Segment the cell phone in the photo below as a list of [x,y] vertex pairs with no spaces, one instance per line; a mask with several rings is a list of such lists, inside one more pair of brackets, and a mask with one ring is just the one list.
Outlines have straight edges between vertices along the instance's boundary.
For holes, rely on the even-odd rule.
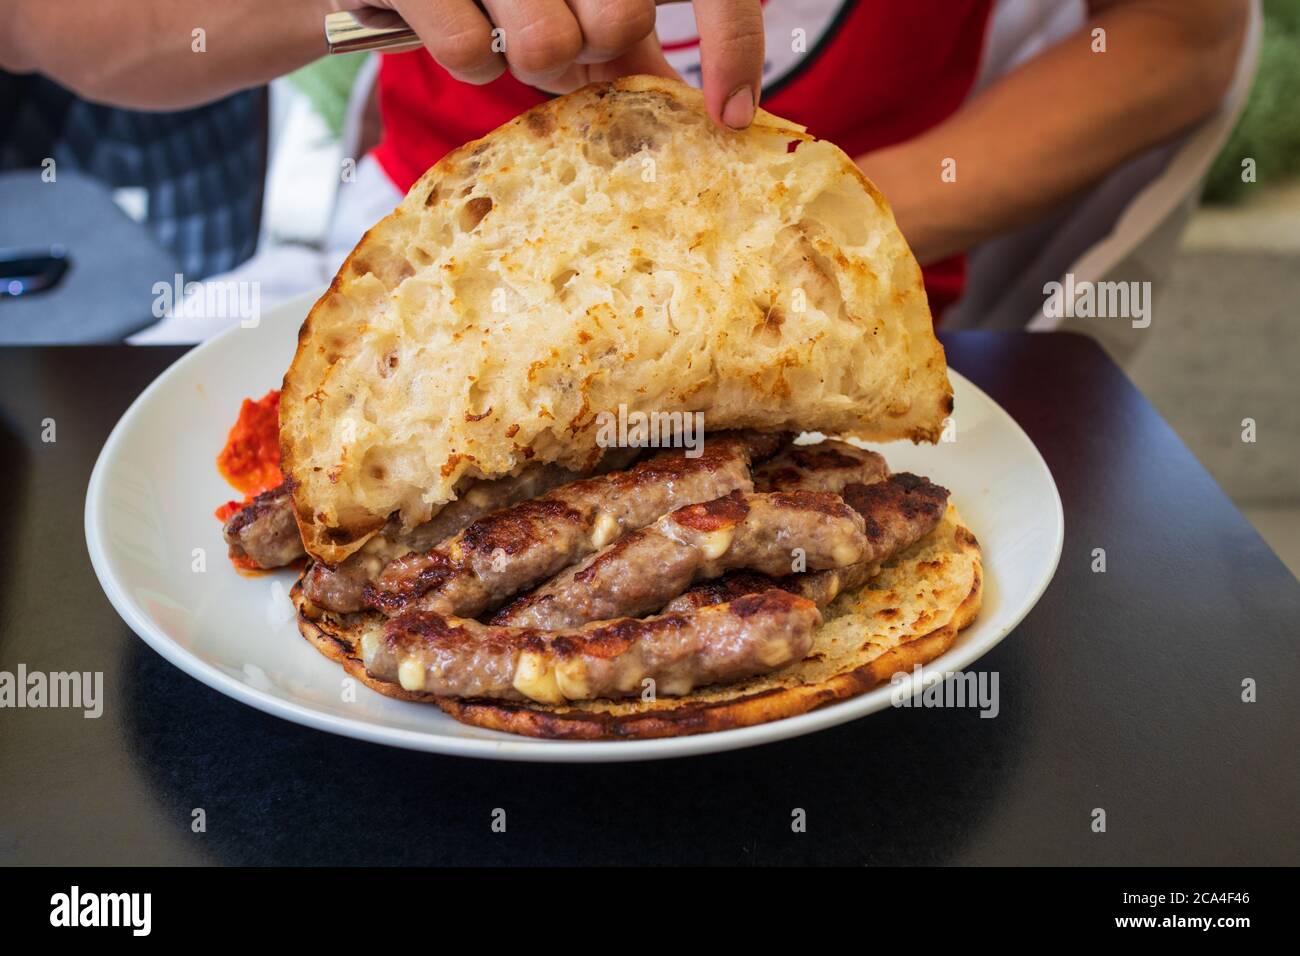
[[42,249],[0,249],[0,299],[17,297],[51,290],[57,286],[68,270],[70,264],[65,247],[56,244]]

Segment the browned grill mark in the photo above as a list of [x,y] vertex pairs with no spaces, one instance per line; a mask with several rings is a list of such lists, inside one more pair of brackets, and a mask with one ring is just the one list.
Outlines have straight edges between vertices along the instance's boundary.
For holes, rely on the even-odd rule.
[[672,519],[676,524],[689,529],[702,532],[709,532],[736,526],[743,521],[750,511],[749,506],[741,492],[737,491],[726,496],[707,502],[686,507],[673,512]]
[[466,554],[493,555],[498,549],[506,555],[513,555],[521,552],[546,531],[546,525],[558,522],[581,525],[586,518],[582,513],[558,500],[542,498],[529,500],[477,520],[463,530],[460,542]]
[[[382,610],[386,613],[395,613],[400,610],[410,601],[429,590],[443,585],[454,575],[456,568],[448,557],[440,552],[431,552],[414,574],[395,576],[395,583],[388,583],[381,588],[377,582],[367,583],[362,591],[365,605]],[[399,566],[405,559],[397,558],[389,567]]]
[[853,467],[859,464],[859,459],[852,457],[833,447],[825,448],[817,445],[811,446],[801,446],[795,445],[784,454],[795,467],[808,470],[818,470]]
[[534,110],[525,114],[525,122],[531,132],[539,138],[546,138],[556,130],[556,122],[552,114],[545,110]]
[[848,517],[853,511],[839,494],[832,492],[795,491],[769,493],[769,500],[781,508],[803,512],[814,512],[834,518]]

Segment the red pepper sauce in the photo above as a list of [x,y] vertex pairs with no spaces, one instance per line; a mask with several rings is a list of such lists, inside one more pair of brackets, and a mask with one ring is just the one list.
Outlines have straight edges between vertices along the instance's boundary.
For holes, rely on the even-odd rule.
[[[280,391],[273,389],[257,401],[244,399],[236,422],[229,431],[226,443],[216,459],[217,468],[230,484],[245,495],[242,500],[231,500],[215,509],[215,516],[223,524],[263,492],[279,486],[284,480],[280,467],[279,430],[278,422]],[[239,571],[262,571],[248,558],[231,556],[231,561]]]
[[237,421],[228,434],[227,441],[217,458],[217,467],[224,477],[237,489],[250,497],[277,486],[284,481],[280,466],[279,429],[280,390],[272,389],[258,401],[245,399],[242,403]]

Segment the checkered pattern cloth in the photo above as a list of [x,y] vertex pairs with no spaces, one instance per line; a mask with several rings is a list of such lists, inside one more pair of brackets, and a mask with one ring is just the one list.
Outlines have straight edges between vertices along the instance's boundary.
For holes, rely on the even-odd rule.
[[0,71],[0,170],[39,168],[47,157],[55,160],[56,170],[75,169],[113,188],[134,187],[146,190],[148,198],[145,224],[161,245],[173,251],[187,281],[230,270],[253,254],[257,240],[265,175],[266,139],[266,89],[242,92],[198,108],[173,112],[142,112],[91,104],[40,75],[13,75]]

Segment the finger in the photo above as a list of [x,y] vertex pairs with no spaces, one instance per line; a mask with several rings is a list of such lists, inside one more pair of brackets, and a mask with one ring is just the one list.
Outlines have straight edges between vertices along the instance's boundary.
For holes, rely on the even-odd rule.
[[562,75],[548,82],[543,88],[552,93],[568,93],[592,82],[612,81],[626,75],[649,74],[680,80],[680,75],[673,69],[664,56],[656,35],[650,34],[616,59],[600,63],[586,64],[576,63]]
[[520,80],[531,85],[542,85],[569,70],[582,49],[583,39],[577,20],[564,0],[485,0],[485,5],[494,22],[504,30],[505,56],[511,70]]
[[577,59],[577,63],[596,63],[609,61],[628,51],[654,32],[656,17],[654,0],[566,0],[577,20],[583,36],[583,48]]
[[502,74],[505,68],[504,58],[492,49],[492,25],[472,0],[397,0],[391,4],[418,35],[433,58],[458,80],[476,84],[488,83]]
[[607,81],[630,75],[645,74],[660,76],[680,80],[680,75],[668,62],[664,55],[657,35],[652,33],[635,44],[613,60],[590,65],[589,70],[590,81]]
[[759,99],[764,53],[764,33],[760,0],[698,0],[693,4],[700,42],[704,97],[709,114],[720,125],[736,129],[747,127],[751,122]]

